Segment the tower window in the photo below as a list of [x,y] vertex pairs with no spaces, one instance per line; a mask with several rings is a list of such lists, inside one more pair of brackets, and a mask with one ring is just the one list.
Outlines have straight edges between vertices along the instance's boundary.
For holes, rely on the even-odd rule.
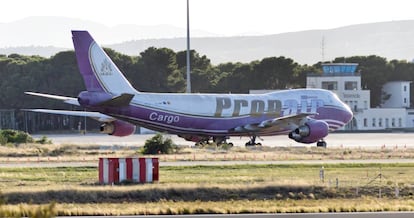
[[322,89],[333,90],[338,90],[337,83],[336,81],[324,81],[326,82],[322,82]]
[[357,90],[357,82],[355,81],[346,81],[345,84],[345,90]]

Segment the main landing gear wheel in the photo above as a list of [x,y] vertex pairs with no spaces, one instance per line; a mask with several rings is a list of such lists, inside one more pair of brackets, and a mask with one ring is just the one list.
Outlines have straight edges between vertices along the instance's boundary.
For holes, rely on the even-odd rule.
[[220,146],[226,144],[231,147],[233,147],[233,143],[229,142],[227,142],[228,137],[213,137],[213,141],[215,142],[217,146]]
[[251,136],[249,141],[245,143],[245,146],[262,146],[262,145],[261,143],[257,143],[255,142],[256,138],[256,136]]
[[317,147],[326,148],[327,144],[324,140],[319,140],[317,143]]

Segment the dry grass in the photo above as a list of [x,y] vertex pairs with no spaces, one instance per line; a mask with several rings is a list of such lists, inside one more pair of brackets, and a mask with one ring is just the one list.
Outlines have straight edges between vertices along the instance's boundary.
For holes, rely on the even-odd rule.
[[[93,215],[139,215],[162,214],[202,214],[206,213],[213,214],[263,213],[292,213],[315,212],[355,212],[359,211],[364,212],[393,211],[414,211],[414,200],[380,199],[368,197],[363,198],[342,200],[331,199],[327,200],[238,200],[223,202],[213,202],[215,201],[205,202],[198,201],[190,202],[172,201],[164,200],[157,202],[138,203],[130,202],[109,203],[99,204],[94,203],[80,204],[74,204],[68,203],[54,205],[58,215],[72,216]],[[31,211],[35,210],[40,206],[29,204],[20,204],[18,205],[8,205],[2,208],[17,213],[20,211]],[[40,205],[44,208],[48,205]]]
[[[196,161],[247,160],[245,161],[254,160],[354,160],[377,159],[414,159],[414,148],[401,146],[400,147],[364,148],[359,147],[353,148],[344,148],[339,147],[326,149],[314,147],[268,147],[264,146],[251,148],[239,147],[234,147],[228,150],[224,150],[216,147],[202,148],[193,148],[183,147],[177,154],[165,155],[158,155],[161,161]],[[139,155],[140,147],[126,146],[109,146],[87,145],[55,145],[23,144],[16,146],[10,144],[7,146],[2,146],[0,150],[0,162],[44,162],[53,161],[66,162],[77,161],[96,162],[101,157],[130,157]]]
[[[325,182],[321,181],[319,177],[320,165],[251,165],[215,166],[160,167],[160,183],[139,185],[103,186],[97,185],[98,176],[97,167],[26,168],[0,168],[0,190],[8,203],[0,208],[12,214],[25,215],[32,211],[47,207],[49,202],[56,202],[55,209],[58,215],[108,215],[163,214],[220,213],[235,213],[338,212],[369,211],[414,211],[414,164],[325,164]],[[266,147],[244,148],[237,147],[227,151],[215,148],[205,149],[183,148],[179,154],[158,156],[161,161],[196,160],[318,160],[341,159],[379,159],[414,158],[414,149],[401,147],[376,149],[346,148],[333,148],[323,149],[312,147]],[[85,161],[97,163],[98,157],[111,156],[127,157],[137,155],[137,147],[106,147],[82,145],[26,145],[3,147],[0,151],[0,162],[65,161]],[[395,188],[399,189],[399,198],[395,197]],[[378,198],[380,188],[382,196]]]
[[[97,185],[97,171],[96,167],[66,168],[3,168],[0,175],[2,196],[7,200],[7,204],[2,207],[14,215],[18,211],[27,212],[46,205],[50,202],[56,202],[55,210],[60,215],[101,215],[164,214],[213,213],[229,213],[274,212],[279,213],[294,212],[397,211],[412,211],[414,207],[413,196],[414,192],[412,176],[414,172],[414,164],[337,164],[325,165],[326,182],[322,183],[318,178],[320,166],[304,165],[251,165],[217,166],[160,167],[160,183],[139,185],[103,186]],[[384,178],[374,180],[380,168]],[[399,197],[395,196],[395,187],[399,187]],[[335,182],[336,178],[339,178],[339,185],[337,189]],[[381,198],[377,197],[381,188]]]

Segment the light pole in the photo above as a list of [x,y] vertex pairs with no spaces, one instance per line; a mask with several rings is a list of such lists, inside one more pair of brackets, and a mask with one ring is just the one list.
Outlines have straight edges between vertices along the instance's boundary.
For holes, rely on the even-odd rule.
[[187,0],[187,46],[186,61],[187,69],[186,73],[187,77],[187,80],[186,85],[187,83],[186,89],[186,93],[191,93],[191,86],[190,69],[190,39],[189,22],[189,0]]

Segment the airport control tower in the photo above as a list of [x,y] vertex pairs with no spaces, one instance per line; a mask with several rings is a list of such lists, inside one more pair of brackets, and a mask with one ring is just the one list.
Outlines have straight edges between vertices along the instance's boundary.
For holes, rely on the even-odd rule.
[[383,87],[383,92],[390,94],[391,97],[380,106],[373,108],[370,107],[370,90],[363,90],[361,83],[361,74],[357,71],[358,63],[328,63],[322,65],[322,74],[311,73],[307,75],[307,88],[320,88],[329,90],[337,94],[337,96],[351,108],[354,114],[354,117],[349,124],[344,127],[345,130],[376,130],[395,129],[410,128],[414,127],[414,113],[408,111],[409,103],[409,81],[395,81],[386,83]]
[[[361,78],[361,74],[358,70],[358,63],[327,63],[322,65],[322,73],[309,73],[307,76],[306,88],[319,88],[329,90],[337,94],[338,97],[352,109],[354,117],[343,129],[356,131],[363,130],[386,130],[410,128],[414,128],[414,109],[409,109],[409,105],[410,81],[394,81],[386,83],[383,87],[382,91],[392,96],[381,105],[374,108],[370,108],[370,90],[362,90]],[[250,93],[265,93],[272,90],[251,90]]]
[[327,64],[322,64],[322,74],[318,74],[312,73],[307,75],[307,88],[320,88],[329,90],[337,94],[340,99],[350,106],[354,113],[362,112],[361,111],[370,107],[370,90],[362,90],[361,85],[361,75],[356,71],[359,64],[355,63],[329,63]]

